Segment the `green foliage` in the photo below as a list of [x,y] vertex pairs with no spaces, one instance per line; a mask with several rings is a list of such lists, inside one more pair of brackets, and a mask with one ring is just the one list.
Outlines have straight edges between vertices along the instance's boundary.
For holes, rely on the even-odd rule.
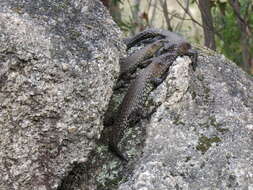
[[[216,35],[216,46],[218,51],[241,66],[245,66],[245,62],[243,65],[242,46],[242,39],[246,39],[250,46],[251,57],[253,57],[253,37],[246,36],[242,36],[240,28],[238,25],[238,19],[234,12],[234,11],[229,2],[229,0],[211,0],[212,13],[215,31],[217,35]],[[154,17],[150,16],[153,14],[153,9],[150,9],[151,5],[148,9],[142,10],[139,6],[139,4],[132,4],[130,0],[126,1],[120,0],[110,0],[114,3],[120,8],[119,3],[128,2],[129,8],[129,14],[122,16],[120,12],[123,12],[123,7],[118,9],[119,15],[114,16],[114,19],[122,30],[124,31],[126,35],[131,35],[149,26],[155,26],[157,20],[153,19]],[[250,27],[251,33],[253,35],[253,0],[239,0],[240,6],[240,14],[243,19],[248,23]],[[172,19],[179,17],[178,22],[181,22],[180,18],[181,16],[176,14],[178,11],[172,12],[169,11]],[[202,41],[201,36],[196,34],[193,38],[195,42]],[[185,30],[191,33],[193,29],[192,25],[186,25],[183,27],[189,27]],[[196,5],[200,0],[190,0],[190,5]],[[159,4],[152,8],[157,8],[157,13],[163,11]],[[159,17],[160,21],[164,21],[164,18]],[[182,33],[182,29],[175,28],[176,30],[180,30]]]
[[111,0],[112,4],[117,5],[118,3],[122,3],[122,0]]
[[119,20],[117,22],[118,26],[122,29],[121,30],[125,32],[134,31],[134,30],[137,26],[135,25],[138,25],[130,20],[130,21],[125,20],[127,21]]
[[[220,38],[216,38],[217,49],[223,54],[238,64],[242,63],[242,50],[240,46],[240,43],[241,33],[237,23],[237,19],[231,7],[228,3],[226,3],[218,4],[217,2],[216,6],[214,6],[212,10],[214,20],[214,24],[216,29],[220,35]],[[248,23],[249,21],[251,28],[253,25],[253,15],[249,10],[253,4],[250,0],[242,0],[240,1],[241,7],[240,14],[244,17],[248,19]],[[248,39],[252,42],[250,42],[252,51],[253,53],[253,43],[252,39]]]
[[238,63],[242,60],[240,49],[240,32],[238,27],[237,26],[236,19],[232,11],[232,10],[227,11],[225,15],[223,17],[220,13],[219,10],[216,9],[214,13],[214,24],[222,38],[221,40],[219,39],[216,40],[217,45],[217,49],[222,53],[233,60],[234,61]]

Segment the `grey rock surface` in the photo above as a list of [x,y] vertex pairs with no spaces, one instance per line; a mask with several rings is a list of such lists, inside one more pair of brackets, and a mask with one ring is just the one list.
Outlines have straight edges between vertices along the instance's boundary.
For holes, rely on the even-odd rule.
[[[79,190],[99,189],[108,190],[116,189],[125,190],[179,190],[205,190],[222,189],[249,190],[253,189],[253,83],[253,79],[225,57],[207,49],[199,48],[199,57],[197,71],[192,71],[191,60],[187,57],[179,58],[171,67],[167,79],[152,94],[147,104],[152,110],[155,105],[160,105],[150,119],[143,119],[134,127],[128,128],[119,146],[131,159],[128,164],[122,162],[103,145],[98,145],[94,154],[82,170],[87,172],[80,178],[81,184],[70,189]],[[114,94],[116,99],[120,99],[121,94],[115,91]]]
[[[128,129],[120,145],[132,159],[126,166],[114,155],[110,153],[105,145],[95,143],[101,134],[103,118],[119,71],[118,60],[125,48],[121,41],[121,33],[104,8],[98,0],[71,0],[67,1],[49,0],[1,0],[0,5],[0,190],[49,190],[53,189],[64,190],[116,189],[125,190],[161,190],[165,189],[198,190],[228,189],[249,190],[253,189],[253,80],[233,63],[222,56],[201,48],[197,70],[193,73],[188,57],[178,58],[171,68],[167,80],[155,90],[147,103],[150,108],[156,105],[160,105],[151,118],[143,120],[134,127]],[[120,92],[117,99],[122,99]]]
[[231,189],[240,190],[249,190],[253,189],[253,79],[245,73],[233,63],[222,56],[208,50],[202,49],[199,58],[197,70],[194,73],[189,65],[190,61],[187,57],[177,59],[171,68],[169,75],[165,83],[160,86],[152,95],[155,102],[163,102],[149,122],[142,122],[142,127],[146,128],[146,139],[142,155],[134,164],[134,169],[128,180],[121,184],[118,189],[123,190],[202,190],[227,190]]
[[72,0],[66,1],[46,0],[1,0],[0,5],[0,190],[47,190],[56,189],[64,176],[72,169],[74,164],[87,161],[89,152],[94,148],[94,141],[98,138],[103,127],[103,116],[112,93],[112,87],[117,77],[119,71],[118,60],[125,47],[121,42],[121,33],[99,0]]

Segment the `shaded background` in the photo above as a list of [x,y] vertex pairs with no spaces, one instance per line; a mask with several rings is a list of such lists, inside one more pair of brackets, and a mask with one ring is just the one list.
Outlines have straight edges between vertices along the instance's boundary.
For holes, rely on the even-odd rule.
[[180,33],[184,35],[194,43],[198,43],[206,46],[223,54],[227,57],[235,62],[247,72],[252,75],[253,75],[253,21],[253,0],[101,0],[109,10],[114,19],[120,27],[127,35],[131,35],[144,29],[150,27],[154,27],[166,29]]

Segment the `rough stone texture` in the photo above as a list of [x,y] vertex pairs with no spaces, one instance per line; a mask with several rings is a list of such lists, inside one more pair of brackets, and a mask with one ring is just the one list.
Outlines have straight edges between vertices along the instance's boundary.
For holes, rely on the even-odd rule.
[[[99,136],[102,129],[102,121],[118,71],[118,58],[125,48],[120,42],[120,32],[98,0],[70,0],[66,1],[50,0],[1,0],[0,5],[0,189],[7,190],[49,190],[53,189],[64,190],[116,189],[127,190],[179,189],[183,190],[224,189],[253,190],[253,80],[233,63],[223,57],[208,50],[200,49],[201,53],[196,72],[191,70],[189,57],[179,58],[172,66],[167,80],[154,92],[147,104],[151,106],[162,104],[150,120],[143,120],[134,128],[129,128],[121,144],[132,160],[125,166],[117,157],[109,152],[106,146],[98,144],[94,150],[95,141]],[[59,183],[64,184],[58,187]]]
[[[154,115],[149,119],[142,120],[135,127],[127,129],[120,144],[121,150],[131,158],[128,164],[123,163],[113,154],[109,152],[106,146],[99,144],[87,163],[79,167],[81,176],[74,174],[70,181],[76,185],[65,186],[70,190],[111,190],[115,189],[126,190],[171,190],[205,190],[222,189],[251,190],[253,182],[253,140],[252,136],[253,130],[253,79],[245,73],[233,63],[224,57],[207,49],[199,48],[200,53],[197,70],[193,72],[189,57],[178,58],[171,68],[167,79],[152,94],[146,104],[152,109],[156,105],[161,104]],[[122,95],[115,91],[116,96]]]
[[43,190],[56,189],[64,175],[72,168],[74,163],[81,163],[87,160],[89,151],[94,148],[94,140],[98,138],[102,129],[102,119],[112,92],[112,87],[119,72],[118,59],[124,48],[120,41],[121,33],[99,0],[70,0],[66,1],[50,0],[1,0],[0,5],[0,190],[8,190]]
[[203,190],[224,189],[249,190],[253,189],[253,79],[245,73],[233,63],[224,57],[207,50],[202,49],[199,58],[198,66],[196,72],[192,71],[189,66],[190,61],[188,58],[178,59],[171,69],[168,77],[165,83],[160,86],[153,94],[155,101],[163,103],[152,117],[150,122],[146,123],[147,135],[143,153],[139,160],[135,162],[135,167],[127,182],[122,183],[118,189],[123,190],[153,190],[157,189],[162,190],[174,189],[181,190]]

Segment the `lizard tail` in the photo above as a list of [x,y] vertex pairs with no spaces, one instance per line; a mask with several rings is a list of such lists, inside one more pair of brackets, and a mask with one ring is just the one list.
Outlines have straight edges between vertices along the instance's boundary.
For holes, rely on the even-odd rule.
[[121,153],[117,146],[115,146],[111,141],[109,144],[109,148],[112,153],[113,153],[119,158],[123,161],[126,162],[128,162],[128,158]]

